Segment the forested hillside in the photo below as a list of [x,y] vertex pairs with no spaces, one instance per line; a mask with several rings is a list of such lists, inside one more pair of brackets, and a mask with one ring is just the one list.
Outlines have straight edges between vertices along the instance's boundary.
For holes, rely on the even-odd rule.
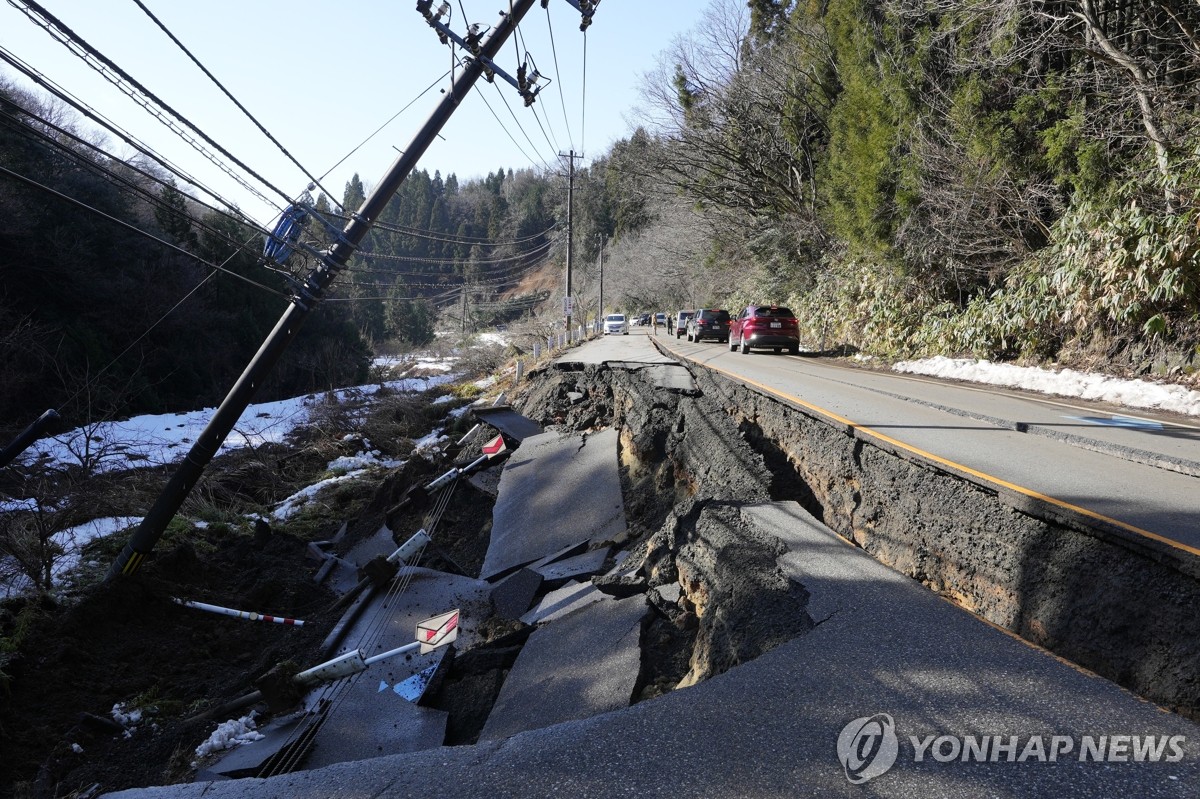
[[[265,233],[232,208],[203,205],[179,186],[164,168],[141,157],[118,160],[69,108],[7,85],[0,85],[0,381],[0,432],[10,437],[49,407],[58,408],[72,425],[139,412],[192,409],[220,401],[280,316],[291,293],[291,280],[303,276],[366,193],[357,175],[340,198],[309,197],[313,212],[287,266],[262,258]],[[268,399],[363,382],[372,347],[428,344],[439,312],[455,313],[454,327],[468,327],[460,317],[465,304],[471,329],[525,314],[548,293],[504,301],[503,292],[562,248],[554,227],[566,198],[562,179],[500,169],[483,180],[460,185],[455,177],[416,171],[404,184],[327,299],[309,319],[258,397]]]
[[818,2],[715,0],[703,28],[674,44],[645,86],[646,129],[612,157],[659,204],[677,211],[680,201],[703,220],[709,239],[706,279],[680,288],[679,306],[767,299],[794,305],[815,336],[885,354],[965,353],[991,357],[1086,358],[1125,361],[1133,368],[1195,366],[1200,288],[1197,260],[1197,79],[1200,75],[1200,5],[1182,0],[829,0]]

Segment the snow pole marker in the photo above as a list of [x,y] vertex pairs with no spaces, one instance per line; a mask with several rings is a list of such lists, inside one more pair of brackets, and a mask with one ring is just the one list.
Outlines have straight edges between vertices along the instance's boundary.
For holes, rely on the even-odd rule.
[[217,614],[253,621],[261,621],[281,624],[291,626],[302,626],[306,623],[302,620],[248,611],[243,611],[205,603],[177,598],[171,600],[176,604]]

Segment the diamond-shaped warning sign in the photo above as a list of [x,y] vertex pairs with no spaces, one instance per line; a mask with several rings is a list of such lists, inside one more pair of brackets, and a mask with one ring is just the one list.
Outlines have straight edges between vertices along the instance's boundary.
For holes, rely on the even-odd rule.
[[424,654],[456,640],[457,636],[459,617],[459,609],[455,610],[418,622],[416,630],[416,638],[420,646],[420,653]]
[[505,451],[506,447],[503,436],[498,434],[495,438],[489,441],[482,446],[482,453],[490,457]]

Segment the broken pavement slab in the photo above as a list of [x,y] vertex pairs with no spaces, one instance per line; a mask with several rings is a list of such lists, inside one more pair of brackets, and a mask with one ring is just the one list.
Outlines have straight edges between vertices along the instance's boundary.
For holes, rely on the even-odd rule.
[[[335,702],[313,738],[313,751],[306,767],[313,768],[334,763],[441,746],[448,721],[444,712],[414,706],[400,695],[407,680],[439,663],[448,650],[441,648],[424,655],[407,654],[376,663],[356,677],[336,684]],[[403,567],[397,574],[397,584],[405,587],[398,594],[382,593],[372,597],[367,608],[349,627],[336,654],[359,648],[369,657],[414,642],[417,623],[455,608],[461,609],[460,646],[469,647],[479,640],[473,630],[490,614],[489,595],[493,587],[483,581],[416,567]],[[331,690],[328,686],[311,692],[305,704],[311,707]]]
[[640,642],[642,622],[648,611],[644,596],[592,604],[541,627],[530,636],[507,677],[480,736],[481,741],[492,740],[570,720],[589,717],[628,706],[639,675],[641,657]]
[[673,364],[669,365],[653,365],[645,368],[652,384],[656,387],[664,390],[673,391],[689,395],[699,394],[699,390],[690,371],[681,364]]
[[599,573],[603,568],[608,557],[609,547],[602,547],[572,557],[538,566],[532,569],[549,582]]
[[597,433],[578,435],[552,431],[527,439],[505,465],[501,477],[499,493],[493,513],[492,534],[480,577],[486,579],[532,562],[566,546],[585,540],[596,543],[613,540],[627,531],[617,457],[618,436],[615,430],[608,429]]
[[[315,769],[332,764],[365,760],[390,754],[413,752],[441,747],[445,737],[448,715],[445,711],[419,706],[400,696],[393,690],[375,690],[375,700],[370,707],[344,708],[335,705],[328,720],[317,732],[312,749],[304,763],[305,769]],[[352,723],[338,723],[335,714],[351,719]],[[357,683],[365,685],[371,682],[370,675],[365,675]]]
[[472,408],[472,412],[477,419],[493,427],[508,436],[520,442],[544,432],[542,425],[515,410],[510,406],[501,406]]
[[589,604],[611,601],[613,597],[602,592],[589,582],[585,583],[571,581],[562,587],[547,594],[538,605],[519,618],[524,624],[537,624],[558,618]]
[[543,582],[543,576],[527,568],[522,568],[505,578],[492,589],[491,600],[495,614],[504,619],[517,619],[527,612]]

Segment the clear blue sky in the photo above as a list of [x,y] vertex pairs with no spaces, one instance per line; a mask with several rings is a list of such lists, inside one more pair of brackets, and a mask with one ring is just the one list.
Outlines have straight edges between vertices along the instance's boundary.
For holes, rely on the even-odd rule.
[[[304,167],[321,181],[338,199],[347,180],[357,172],[370,187],[427,118],[449,76],[336,168],[337,163],[450,68],[450,53],[415,10],[415,0],[191,0],[141,0]],[[497,79],[495,87],[481,81],[418,166],[470,179],[500,168],[557,165],[556,152],[574,149],[590,161],[631,130],[631,110],[639,103],[638,84],[673,38],[694,28],[709,0],[602,0],[586,37],[586,82],[579,14],[564,0],[551,0],[548,11],[535,4],[521,26],[520,52],[529,51],[539,70],[554,80],[539,96],[537,120],[508,85]],[[308,179],[220,92],[132,0],[38,0],[53,15],[262,176],[292,196],[302,191]],[[0,3],[0,45],[187,169],[265,225],[277,212],[202,158],[8,2]],[[453,30],[462,33],[464,20],[494,25],[506,0],[451,0]],[[514,75],[518,51],[509,40],[496,62]],[[131,152],[122,142],[110,141],[109,149],[125,157]],[[26,86],[5,63],[0,73]],[[263,190],[275,205],[284,202],[272,192]]]

